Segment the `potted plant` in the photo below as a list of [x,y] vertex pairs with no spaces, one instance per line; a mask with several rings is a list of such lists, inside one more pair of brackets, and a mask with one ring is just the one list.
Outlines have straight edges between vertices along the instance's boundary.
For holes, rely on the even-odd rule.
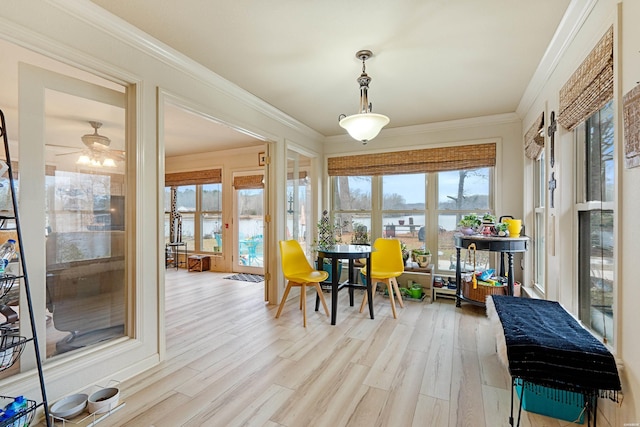
[[463,234],[467,235],[471,235],[475,233],[477,227],[481,225],[482,221],[480,217],[477,214],[473,213],[471,214],[464,215],[458,223],[459,229]]
[[418,264],[420,268],[426,268],[431,262],[431,251],[427,248],[423,249],[419,248],[421,249],[416,249],[412,250],[412,254],[413,258]]
[[496,222],[496,216],[491,214],[487,212],[487,213],[484,214],[482,218],[482,223],[485,224],[495,224]]

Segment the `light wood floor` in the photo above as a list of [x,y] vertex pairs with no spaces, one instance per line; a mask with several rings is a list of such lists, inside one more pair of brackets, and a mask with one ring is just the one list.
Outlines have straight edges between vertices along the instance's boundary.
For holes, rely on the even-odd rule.
[[[292,427],[323,426],[434,426],[496,427],[508,425],[510,398],[510,377],[495,355],[495,339],[482,309],[466,305],[457,310],[452,300],[440,299],[435,303],[406,302],[397,319],[393,319],[388,299],[375,297],[375,321],[357,311],[362,294],[356,293],[356,307],[349,307],[347,291],[340,292],[337,326],[332,326],[322,311],[313,311],[315,293],[308,292],[308,327],[303,329],[297,291],[290,299],[279,319],[274,318],[277,306],[267,306],[263,300],[263,284],[226,280],[225,274],[168,270],[166,278],[166,316],[168,357],[160,365],[120,384],[124,408],[102,421],[99,426],[283,426]],[[564,426],[568,423],[524,412],[523,427]]]

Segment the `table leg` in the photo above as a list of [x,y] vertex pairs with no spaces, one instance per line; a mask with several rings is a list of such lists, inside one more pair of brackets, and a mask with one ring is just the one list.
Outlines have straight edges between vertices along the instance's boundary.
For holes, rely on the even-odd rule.
[[507,253],[508,263],[508,295],[514,296],[514,270],[513,257],[513,253],[509,252]]
[[338,258],[333,257],[332,260],[332,293],[331,297],[332,301],[331,314],[331,325],[335,325],[337,316],[338,292],[339,277],[338,276]]
[[354,284],[355,284],[354,275],[354,260],[349,258],[348,263],[348,268],[349,272],[348,274],[349,292],[350,306],[354,307],[354,288],[350,286]]
[[[318,257],[316,261],[317,270],[323,271],[324,258],[319,256]],[[319,296],[316,291],[316,298],[315,307],[315,311],[319,311],[319,308],[320,300]]]
[[457,258],[456,263],[456,307],[461,307],[461,298],[460,300],[461,294],[461,263],[460,259],[461,253],[461,248],[457,247],[456,250],[456,254]]
[[371,278],[371,257],[369,256],[366,261],[367,288],[366,293],[367,291],[368,297],[368,302],[370,314],[370,318],[374,320],[373,301],[373,281]]

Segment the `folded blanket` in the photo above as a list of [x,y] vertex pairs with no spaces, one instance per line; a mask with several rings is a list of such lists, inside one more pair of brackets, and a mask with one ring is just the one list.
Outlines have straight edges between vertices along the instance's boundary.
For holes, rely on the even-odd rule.
[[497,316],[502,326],[509,372],[514,377],[547,387],[589,394],[597,393],[617,401],[617,391],[622,390],[614,357],[601,342],[588,331],[557,302],[552,301],[494,295],[487,298],[487,310],[489,317]]

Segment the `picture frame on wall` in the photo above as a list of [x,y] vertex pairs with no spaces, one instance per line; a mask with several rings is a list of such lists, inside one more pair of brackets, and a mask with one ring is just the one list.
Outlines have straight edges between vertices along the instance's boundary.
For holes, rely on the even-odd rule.
[[266,153],[264,152],[259,152],[258,155],[258,165],[260,166],[264,166],[266,162]]

